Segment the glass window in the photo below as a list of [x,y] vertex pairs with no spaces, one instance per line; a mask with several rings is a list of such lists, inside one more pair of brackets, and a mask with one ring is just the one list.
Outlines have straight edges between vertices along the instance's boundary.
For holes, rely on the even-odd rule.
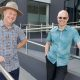
[[46,24],[46,4],[44,3],[37,2],[30,0],[28,2],[28,23],[33,24],[39,24],[37,25],[42,24]]

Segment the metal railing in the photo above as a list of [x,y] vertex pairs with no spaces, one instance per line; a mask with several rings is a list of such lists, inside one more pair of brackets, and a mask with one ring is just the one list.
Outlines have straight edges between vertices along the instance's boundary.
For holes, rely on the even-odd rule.
[[[47,32],[46,33],[55,26],[56,26],[58,25],[53,23],[50,25],[42,25],[44,24],[39,25],[29,24],[20,24],[20,26],[24,31],[25,33],[26,31],[26,38],[27,36],[29,40],[31,37],[30,33],[33,32],[40,32],[40,38],[42,43],[43,33],[43,32]],[[80,29],[80,26],[75,25],[74,27],[77,29]]]
[[29,40],[31,37],[30,33],[33,32],[40,32],[40,38],[42,43],[43,32],[48,32],[52,27],[53,29],[54,23],[51,24],[53,25],[42,25],[44,24],[39,25],[29,24],[20,24],[20,26],[24,31],[25,33],[26,31],[26,36],[27,36]]
[[[28,42],[39,46],[40,46],[44,48],[46,46],[41,44],[31,41]],[[72,54],[71,57],[75,58],[80,60],[80,56],[77,56]]]
[[80,57],[75,55],[72,55],[70,56],[76,59],[79,59],[80,61]]
[[4,75],[7,80],[14,80],[12,76],[3,68],[1,64],[0,65],[0,72]]
[[[42,34],[43,36],[42,32],[45,31],[47,32],[52,28],[57,25],[56,23],[54,26],[53,22],[52,25],[41,25],[43,24],[39,25],[29,24],[27,25],[25,24],[22,26],[26,26],[25,29],[23,29],[26,33],[26,39],[28,35],[27,33],[30,32],[28,33],[33,32],[40,32],[41,34],[41,38],[40,36],[41,40],[42,43],[42,37],[43,39]],[[30,33],[29,36],[29,43],[31,43],[39,46],[44,47],[44,45],[31,41],[30,40]],[[80,57],[75,55],[70,55],[75,58],[80,59]],[[75,25],[74,27],[77,29],[80,29],[80,26]],[[27,43],[26,45],[26,51],[27,49]],[[20,26],[21,28],[21,25]]]

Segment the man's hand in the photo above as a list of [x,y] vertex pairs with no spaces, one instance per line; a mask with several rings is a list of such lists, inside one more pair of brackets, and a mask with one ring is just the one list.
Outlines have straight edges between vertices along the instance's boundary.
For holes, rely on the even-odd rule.
[[17,46],[17,48],[22,48],[25,44],[26,46],[26,44],[28,41],[29,40],[25,38],[25,39],[20,42]]
[[47,55],[50,47],[50,42],[46,42],[45,47],[45,57]]
[[4,57],[2,56],[0,56],[0,63],[5,61]]

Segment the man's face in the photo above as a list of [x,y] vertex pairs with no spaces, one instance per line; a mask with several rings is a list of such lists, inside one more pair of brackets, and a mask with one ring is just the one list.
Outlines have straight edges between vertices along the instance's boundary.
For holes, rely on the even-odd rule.
[[5,9],[7,10],[4,10],[3,14],[4,12],[4,19],[6,23],[7,21],[7,24],[13,24],[11,23],[15,22],[17,16],[17,12],[15,10],[9,9]]
[[66,11],[63,11],[59,12],[59,13],[57,17],[58,25],[62,27],[65,27],[66,23],[67,25],[68,18],[69,20],[68,13]]

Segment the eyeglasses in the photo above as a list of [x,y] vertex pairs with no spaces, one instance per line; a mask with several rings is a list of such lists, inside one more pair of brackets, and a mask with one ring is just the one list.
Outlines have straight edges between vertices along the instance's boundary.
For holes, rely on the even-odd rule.
[[58,17],[58,19],[62,19],[66,20],[68,18],[66,17]]

